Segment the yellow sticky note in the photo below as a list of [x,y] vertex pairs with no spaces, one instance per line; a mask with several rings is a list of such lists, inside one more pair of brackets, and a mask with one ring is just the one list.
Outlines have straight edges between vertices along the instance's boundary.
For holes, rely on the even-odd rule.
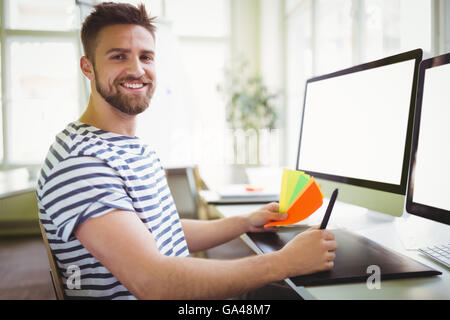
[[290,202],[293,193],[298,180],[300,176],[304,172],[286,169],[283,169],[282,183],[281,188],[280,195],[279,208],[279,212],[286,212]]
[[280,213],[285,212],[286,208],[287,210],[286,201],[286,195],[287,185],[288,169],[283,169],[282,179],[281,186],[280,194],[279,207],[279,211]]

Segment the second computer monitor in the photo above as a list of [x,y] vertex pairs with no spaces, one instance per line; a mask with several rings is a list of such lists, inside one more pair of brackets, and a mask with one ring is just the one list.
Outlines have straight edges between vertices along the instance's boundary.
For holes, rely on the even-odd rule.
[[407,212],[450,225],[450,128],[449,124],[450,116],[450,93],[448,86],[450,75],[450,54],[446,54],[422,61],[420,68],[413,140],[410,173],[406,206]]
[[318,179],[324,193],[329,196],[334,188],[340,188],[339,200],[361,206],[372,210],[399,216],[403,213],[407,181],[411,143],[418,69],[422,56],[422,50],[418,49],[308,80],[306,86],[297,162],[297,170],[305,171]]

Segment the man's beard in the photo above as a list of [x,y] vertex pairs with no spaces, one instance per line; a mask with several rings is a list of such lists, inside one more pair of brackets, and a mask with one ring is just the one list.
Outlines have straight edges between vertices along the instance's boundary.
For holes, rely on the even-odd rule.
[[[152,80],[145,76],[138,79],[134,78],[127,78],[114,81],[113,85],[107,85],[107,87],[102,86],[96,76],[95,82],[97,91],[103,99],[107,102],[113,107],[122,112],[129,115],[136,115],[141,113],[147,109],[148,107],[154,91],[154,84]],[[128,82],[135,81],[140,80],[148,87],[147,91],[145,95],[139,94],[125,94],[120,92],[117,87],[122,82]],[[94,73],[97,75],[99,73]]]

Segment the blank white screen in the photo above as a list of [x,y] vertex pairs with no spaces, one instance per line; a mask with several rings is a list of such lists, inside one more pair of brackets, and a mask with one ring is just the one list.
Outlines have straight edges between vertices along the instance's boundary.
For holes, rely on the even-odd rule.
[[400,185],[410,105],[412,85],[414,73],[415,60],[408,60],[403,62],[309,83],[307,89],[301,141],[301,146],[298,164],[299,168],[320,173]]
[[416,163],[414,173],[414,185],[413,202],[419,203],[430,206],[446,210],[450,210],[450,105],[450,93],[448,86],[450,79],[450,66],[449,64],[431,68],[426,70],[424,82],[420,129],[416,157]]

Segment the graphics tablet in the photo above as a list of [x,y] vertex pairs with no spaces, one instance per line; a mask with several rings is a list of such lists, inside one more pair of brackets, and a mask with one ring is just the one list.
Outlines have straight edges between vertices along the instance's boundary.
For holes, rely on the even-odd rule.
[[[379,266],[381,273],[381,280],[407,278],[439,275],[442,273],[410,258],[390,250],[364,237],[342,230],[333,230],[337,242],[339,246],[336,252],[335,264],[333,270],[303,276],[299,276],[290,278],[295,285],[300,286],[308,286],[323,285],[354,282],[365,282],[372,273],[368,272],[368,267],[372,265]],[[256,245],[260,249],[265,253],[273,252],[280,249],[288,242],[298,234],[308,228],[300,226],[283,229],[275,233],[248,233],[249,237]]]

